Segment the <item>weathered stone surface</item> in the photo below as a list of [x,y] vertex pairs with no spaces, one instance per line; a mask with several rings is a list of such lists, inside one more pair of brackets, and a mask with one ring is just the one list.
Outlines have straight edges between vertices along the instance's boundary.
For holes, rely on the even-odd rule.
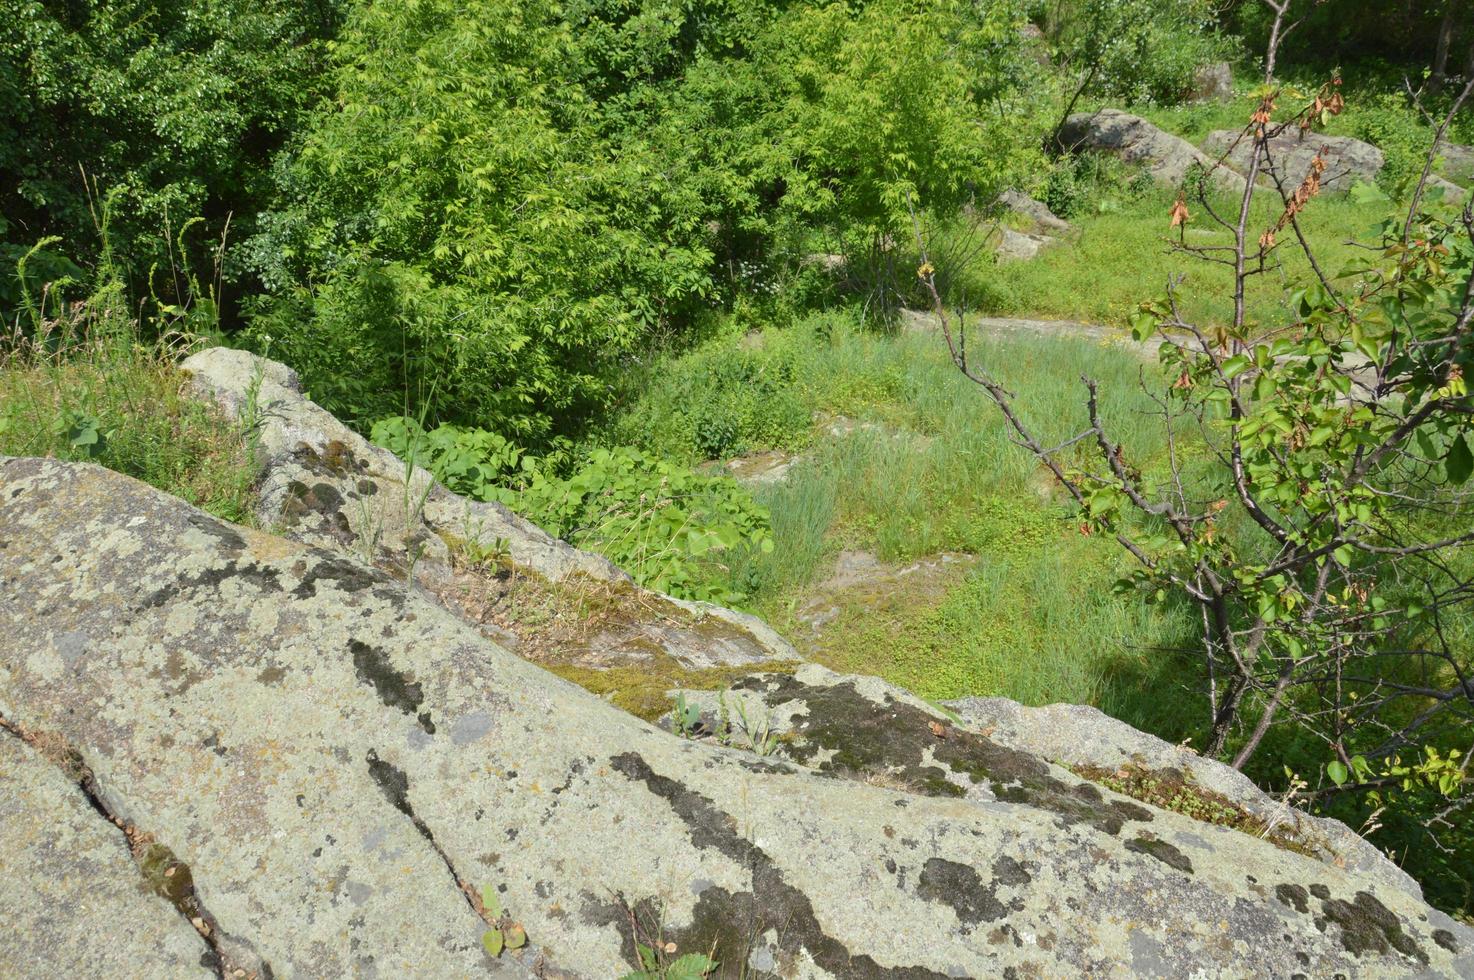
[[1197,101],[1227,101],[1233,97],[1233,82],[1232,69],[1229,63],[1220,61],[1202,65],[1194,71],[1192,98]]
[[[197,389],[250,428],[259,445],[259,522],[296,540],[363,558],[383,569],[414,580],[461,612],[472,599],[479,610],[498,604],[511,608],[522,593],[535,590],[537,606],[581,604],[589,594],[600,594],[606,615],[599,629],[574,631],[559,637],[558,650],[562,660],[600,668],[644,661],[662,652],[689,668],[797,660],[796,652],[773,631],[747,617],[713,604],[684,602],[636,587],[625,573],[602,558],[554,538],[498,503],[469,500],[439,485],[428,472],[365,440],[302,394],[295,373],[282,364],[236,350],[213,347],[183,361]],[[529,641],[515,615],[477,619],[499,631],[496,638]],[[504,555],[494,576],[468,555]]]
[[808,764],[819,772],[666,735],[508,653],[395,577],[340,554],[229,526],[133,481],[90,465],[0,459],[0,714],[65,741],[91,769],[108,808],[173,849],[225,935],[253,951],[275,976],[474,976],[494,967],[479,945],[482,923],[461,887],[493,885],[532,941],[528,951],[495,964],[512,976],[546,963],[578,976],[617,976],[631,963],[630,908],[683,951],[716,947],[724,975],[883,977],[1034,975],[1474,975],[1474,934],[1400,890],[1247,836],[1120,798],[1040,759],[952,723],[874,681],[806,685]]
[[[1323,191],[1346,192],[1358,180],[1373,181],[1386,162],[1382,151],[1368,143],[1348,137],[1331,136],[1321,133],[1302,133],[1298,128],[1292,127],[1267,141],[1269,153],[1287,190],[1297,187],[1309,171],[1314,157],[1320,153],[1327,164],[1320,183]],[[1253,143],[1236,130],[1221,130],[1210,133],[1203,143],[1203,150],[1214,159],[1224,158],[1227,165],[1240,174],[1248,172]]]
[[101,815],[59,768],[10,733],[0,730],[0,923],[0,975],[8,978],[75,977],[216,977],[209,946],[167,900],[150,892],[122,831]]
[[1057,239],[1045,235],[1015,231],[1007,227],[999,228],[999,240],[994,250],[999,262],[1026,261],[1034,258],[1044,249],[1057,243]]
[[1058,235],[1068,232],[1073,228],[1068,222],[1053,213],[1047,205],[1017,190],[1011,189],[1003,192],[999,197],[999,201],[1011,211],[1029,218],[1033,221],[1038,231]]
[[1474,182],[1474,147],[1465,146],[1445,141],[1439,144],[1440,171],[1444,177],[1456,183],[1466,185]]
[[1456,205],[1461,204],[1466,200],[1469,192],[1465,189],[1454,183],[1435,174],[1430,174],[1426,188],[1427,192],[1438,191],[1442,192],[1442,200],[1447,203]]
[[1061,704],[1030,708],[1007,699],[973,697],[946,703],[969,726],[993,732],[994,741],[1071,766],[1110,771],[1137,769],[1150,773],[1182,773],[1196,786],[1235,803],[1316,854],[1320,859],[1415,895],[1421,893],[1414,880],[1378,850],[1338,821],[1318,818],[1277,801],[1237,770],[1142,732],[1089,706]]
[[[1069,148],[1111,153],[1128,163],[1143,166],[1158,183],[1173,186],[1181,185],[1195,164],[1211,170],[1215,161],[1187,141],[1166,132],[1139,117],[1119,110],[1106,108],[1093,113],[1078,113],[1070,116],[1060,131],[1060,140]],[[1213,176],[1220,186],[1243,188],[1242,179],[1220,167]]]

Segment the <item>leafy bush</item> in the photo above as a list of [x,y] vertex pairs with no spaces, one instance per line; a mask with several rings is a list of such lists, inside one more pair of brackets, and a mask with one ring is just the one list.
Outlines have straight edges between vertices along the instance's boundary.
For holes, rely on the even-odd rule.
[[1228,56],[1228,40],[1214,31],[1215,5],[1203,0],[1050,0],[1036,5],[1058,62],[1078,78],[1077,84],[1084,91],[1106,98],[1138,102],[1174,103],[1191,92],[1197,67]]
[[755,449],[798,446],[805,441],[812,425],[810,408],[798,385],[798,360],[790,349],[747,349],[719,340],[680,358],[661,359],[631,380],[636,399],[615,424],[613,438],[676,459],[720,459]]
[[[266,204],[267,165],[302,111],[316,100],[322,41],[335,29],[337,0],[294,3],[283,0],[79,0],[67,3],[13,0],[0,20],[0,214],[0,266],[8,270],[21,252],[46,235],[62,237],[50,256],[88,266],[100,260],[130,260],[132,289],[139,297],[167,290],[162,276],[152,284],[151,266],[168,269],[172,235],[165,228],[192,215],[210,215],[209,234],[195,235],[202,252],[221,234],[229,214],[238,228]],[[0,313],[8,314],[16,300],[10,281],[0,285]],[[99,226],[104,197],[113,218],[106,237]]]
[[498,434],[486,430],[461,428],[446,423],[427,433],[416,420],[401,416],[380,419],[371,426],[371,440],[406,460],[433,473],[442,484],[456,493],[482,500],[497,499],[499,491],[511,482],[519,462],[524,459],[522,452]]
[[745,597],[725,584],[717,560],[722,554],[741,550],[772,551],[768,514],[731,480],[700,475],[685,467],[653,458],[633,448],[594,449],[572,466],[569,476],[557,476],[555,465],[528,457],[494,432],[443,425],[427,433],[412,418],[392,417],[373,424],[374,442],[427,469],[452,490],[477,499],[501,501],[550,533],[578,546],[601,553],[647,587],[690,599],[737,603]]
[[1433,140],[1433,130],[1422,122],[1415,109],[1408,105],[1406,98],[1397,92],[1382,92],[1373,97],[1371,105],[1359,105],[1352,114],[1353,135],[1381,149],[1386,157],[1384,166],[1377,176],[1378,183],[1389,190],[1396,191],[1420,175]]
[[[361,421],[428,406],[432,420],[491,426],[534,446],[609,398],[608,379],[649,336],[683,332],[701,313],[750,285],[734,269],[761,268],[764,284],[806,229],[831,225],[852,240],[873,244],[907,227],[909,198],[941,211],[998,190],[1032,158],[1013,3],[881,0],[848,6],[749,0],[671,8],[664,0],[589,0],[566,9],[501,0],[384,0],[356,8],[334,52],[336,99],[320,112],[278,172],[282,200],[249,250],[274,298],[261,308],[251,330],[298,370],[315,397],[344,418]],[[708,446],[725,441],[719,426],[709,431]]]

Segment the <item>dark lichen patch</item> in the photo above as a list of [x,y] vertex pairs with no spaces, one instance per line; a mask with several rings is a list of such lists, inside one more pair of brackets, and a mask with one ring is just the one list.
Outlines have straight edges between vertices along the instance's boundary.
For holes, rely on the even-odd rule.
[[[402,673],[395,669],[385,653],[377,648],[354,639],[348,645],[353,657],[355,670],[360,681],[373,687],[383,703],[413,716],[424,700],[423,687],[417,682],[412,682]],[[418,714],[417,720],[426,734],[435,734],[436,728],[430,720],[429,712]]]
[[341,512],[344,502],[342,494],[330,484],[322,482],[310,486],[300,481],[292,481],[288,484],[286,496],[281,506],[281,516],[288,527],[296,526],[312,513],[330,520]]
[[367,754],[366,760],[371,777],[389,803],[410,819],[422,836],[433,843],[433,838],[429,830],[417,816],[409,799],[409,784],[407,774],[402,770],[383,760],[371,749]]
[[268,685],[279,685],[285,677],[285,669],[279,666],[273,666],[262,669],[257,675],[257,682]]
[[1389,948],[1427,964],[1428,958],[1415,941],[1403,931],[1399,918],[1367,891],[1358,891],[1351,902],[1335,899],[1322,899],[1322,910],[1325,917],[1341,926],[1343,947],[1349,952],[1359,957],[1366,952],[1385,954]]
[[[1011,911],[1019,911],[1025,906],[1021,899],[1016,899],[1006,904],[997,897],[997,887],[1001,884],[1018,884],[1017,872],[1023,869],[1006,857],[1001,861],[1010,861],[1013,867],[1004,869],[1009,881],[999,875],[996,865],[994,883],[985,884],[978,872],[972,867],[940,858],[930,858],[925,862],[918,880],[917,894],[926,900],[947,905],[953,909],[959,921],[964,924],[963,934],[970,933],[970,927],[983,922],[994,922],[1004,917]],[[1030,880],[1025,873],[1023,882]]]
[[306,470],[317,475],[342,479],[351,475],[367,473],[367,466],[356,457],[345,443],[339,440],[330,440],[325,445],[321,453],[305,442],[298,442],[292,457]]
[[158,589],[142,600],[139,607],[144,610],[161,607],[188,592],[201,589],[218,590],[225,582],[238,582],[263,594],[268,594],[282,591],[279,573],[277,569],[250,561],[243,562],[233,559],[218,568],[208,569],[194,575],[180,577],[178,581]]
[[1298,912],[1304,914],[1309,912],[1308,897],[1306,889],[1302,885],[1287,883],[1276,885],[1275,892],[1276,896],[1281,903],[1294,909]]
[[958,776],[987,785],[1000,800],[1047,810],[1059,816],[1067,826],[1082,822],[1115,836],[1126,821],[1151,821],[1152,811],[1127,801],[1107,801],[1092,783],[1071,784],[1054,776],[1049,765],[1036,756],[1001,746],[987,737],[940,720],[934,715],[888,695],[880,703],[863,696],[852,681],[830,686],[809,686],[790,676],[756,677],[746,679],[733,687],[761,692],[771,707],[798,700],[808,711],[796,724],[786,751],[791,758],[826,772],[857,779],[879,779],[928,796],[962,796],[967,791],[955,781]]
[[[747,952],[753,938],[769,928],[777,928],[781,948],[775,953],[780,960],[806,952],[816,965],[833,975],[860,980],[941,980],[947,975],[923,966],[886,967],[864,954],[857,955],[825,932],[807,895],[790,884],[765,851],[739,834],[736,820],[706,797],[665,776],[658,775],[639,754],[626,752],[610,759],[611,767],[665,801],[686,825],[693,847],[720,852],[751,873],[752,891],[735,893],[714,885],[700,891],[689,927],[663,930],[662,937],[685,950],[707,950],[715,946],[720,964],[714,977],[734,978],[746,975]],[[624,938],[625,955],[636,963],[633,931],[626,904],[610,903],[585,894],[584,920],[617,927]]]
[[1190,859],[1172,844],[1150,835],[1144,834],[1126,842],[1125,846],[1127,850],[1148,855],[1169,866],[1192,875],[1194,870]]
[[1450,931],[1443,929],[1437,929],[1432,933],[1432,937],[1435,943],[1449,952],[1457,954],[1459,950],[1458,945],[1454,936]]
[[[311,598],[317,595],[319,582],[330,582],[341,591],[354,593],[376,586],[388,584],[389,580],[384,576],[341,557],[323,557],[309,568],[304,566],[300,573],[300,581],[291,594],[297,598]],[[397,604],[402,604],[402,596],[391,590],[383,590],[374,594]]]
[[1297,838],[1289,828],[1272,826],[1229,798],[1198,785],[1190,774],[1175,768],[1149,770],[1135,765],[1113,770],[1089,766],[1073,766],[1070,770],[1080,777],[1102,785],[1116,793],[1211,824],[1228,827],[1269,841],[1280,848],[1315,857],[1316,849]]

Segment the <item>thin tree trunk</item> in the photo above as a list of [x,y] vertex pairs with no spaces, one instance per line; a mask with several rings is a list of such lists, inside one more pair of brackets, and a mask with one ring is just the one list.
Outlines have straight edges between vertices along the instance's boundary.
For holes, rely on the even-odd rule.
[[1434,58],[1429,79],[1429,91],[1434,92],[1440,91],[1446,79],[1449,56],[1455,29],[1455,0],[1447,0],[1445,11],[1438,30]]

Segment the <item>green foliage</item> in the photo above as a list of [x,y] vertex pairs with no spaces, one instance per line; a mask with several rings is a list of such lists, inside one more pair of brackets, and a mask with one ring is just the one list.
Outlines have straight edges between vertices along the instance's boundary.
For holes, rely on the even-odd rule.
[[748,349],[721,338],[677,359],[660,359],[625,381],[634,403],[621,411],[612,430],[615,441],[633,444],[672,459],[721,459],[755,449],[797,446],[807,440],[811,426],[810,407],[795,383],[798,354],[789,346]]
[[[32,271],[41,282],[78,274],[78,266],[128,258],[132,288],[139,297],[169,288],[167,275],[154,276],[153,267],[169,269],[172,243],[166,216],[210,215],[209,235],[198,229],[190,253],[205,254],[233,211],[236,225],[248,225],[265,202],[267,162],[314,97],[322,41],[335,22],[335,0],[293,3],[282,0],[82,0],[64,4],[11,0],[0,19],[0,237],[0,267],[10,269],[18,255],[43,236],[60,235],[58,246],[40,255]],[[9,318],[17,300],[15,284],[7,275],[0,284],[0,312]],[[100,225],[105,196],[113,221],[106,240]]]
[[643,944],[636,944],[642,968],[624,976],[621,980],[703,980],[714,972],[720,964],[704,954],[689,953],[669,961],[663,951]]
[[58,336],[43,329],[40,341],[0,355],[0,455],[39,456],[93,462],[141,480],[227,520],[248,525],[254,522],[252,485],[255,472],[241,427],[222,418],[212,407],[184,395],[185,380],[175,366],[176,349],[140,343],[129,324],[80,324],[67,329],[51,323]]
[[483,934],[482,941],[484,950],[494,959],[499,958],[503,950],[518,950],[527,944],[526,931],[520,923],[512,921],[509,915],[502,909],[497,889],[490,885],[484,885],[479,896],[481,906],[480,913],[490,927]]
[[550,533],[576,545],[603,554],[645,586],[685,598],[737,603],[744,594],[724,584],[719,558],[735,552],[772,550],[768,513],[732,481],[703,475],[628,447],[594,449],[569,466],[569,476],[557,476],[556,460],[530,458],[495,433],[444,425],[425,433],[413,419],[394,417],[376,422],[372,429],[375,442],[427,469],[451,489],[477,499],[501,501]]
[[1415,109],[1408,105],[1406,97],[1396,91],[1377,93],[1369,103],[1358,103],[1353,118],[1353,135],[1381,149],[1385,157],[1384,167],[1377,177],[1378,183],[1392,191],[1404,189],[1420,176],[1433,140],[1434,131],[1420,119]]
[[371,428],[371,440],[403,458],[432,472],[441,483],[456,493],[482,500],[496,499],[500,490],[522,473],[518,463],[527,458],[530,469],[533,461],[497,433],[479,429],[467,429],[445,424],[427,433],[416,420],[401,416],[394,416],[375,422]]
[[[579,2],[566,9],[501,0],[384,0],[355,9],[334,52],[336,100],[319,113],[278,174],[283,200],[249,249],[274,298],[252,328],[299,371],[315,397],[343,417],[361,421],[428,404],[434,420],[491,426],[533,445],[553,434],[552,420],[598,407],[608,399],[607,376],[649,336],[687,328],[700,313],[744,287],[731,270],[750,267],[775,276],[803,229],[831,225],[839,236],[869,243],[905,226],[908,194],[942,210],[999,189],[1032,156],[1019,132],[1026,115],[1015,94],[1023,81],[1011,2],[876,0],[856,7],[743,0],[706,4]],[[725,440],[719,427],[707,434],[708,445]]]
[[1229,42],[1214,31],[1215,7],[1204,0],[1041,0],[1035,4],[1058,61],[1078,77],[1086,92],[1106,98],[1136,102],[1176,103],[1192,91],[1195,70],[1205,63],[1227,57]]

